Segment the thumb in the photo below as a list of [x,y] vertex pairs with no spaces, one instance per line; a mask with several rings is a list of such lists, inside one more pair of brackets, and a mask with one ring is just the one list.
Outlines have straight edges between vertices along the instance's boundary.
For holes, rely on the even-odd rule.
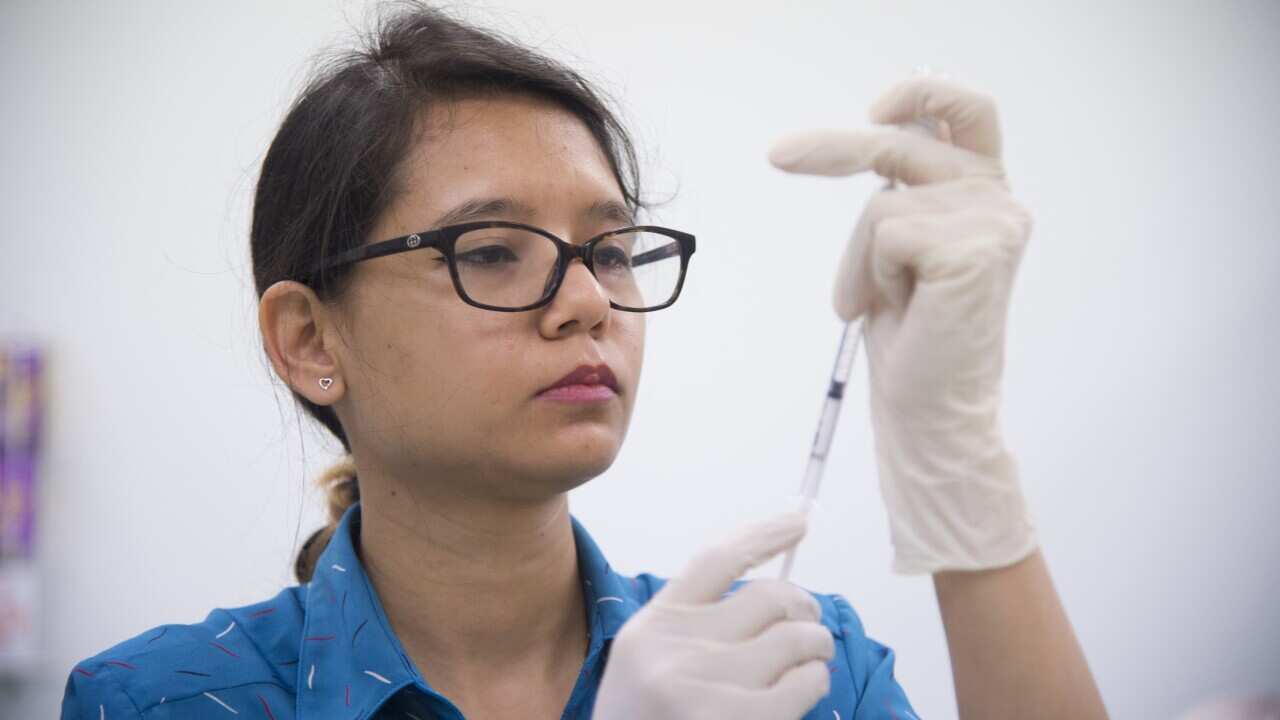
[[708,604],[716,602],[731,588],[733,582],[751,569],[763,564],[780,553],[795,545],[807,532],[807,515],[803,512],[788,510],[768,520],[755,522],[740,528],[729,538],[699,552],[678,576],[669,580],[654,598],[677,604]]
[[870,249],[868,243],[871,233],[867,226],[871,221],[868,213],[864,212],[844,249],[836,274],[832,295],[833,308],[843,322],[852,322],[869,310],[874,292],[872,281],[872,273]]

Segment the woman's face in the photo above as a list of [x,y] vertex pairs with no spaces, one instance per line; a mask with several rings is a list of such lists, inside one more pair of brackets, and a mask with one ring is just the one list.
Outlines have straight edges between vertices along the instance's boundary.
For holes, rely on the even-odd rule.
[[[521,500],[538,499],[566,491],[603,472],[615,459],[629,424],[641,370],[645,315],[611,309],[607,295],[580,261],[572,263],[553,302],[530,312],[495,312],[467,305],[457,295],[441,253],[428,248],[357,263],[339,315],[345,345],[337,350],[346,391],[335,407],[361,466],[376,465],[378,473],[413,483],[430,483],[432,492]],[[476,199],[505,198],[531,208],[529,216],[504,213],[470,218],[511,220],[538,226],[576,245],[602,232],[631,224],[627,217],[608,217],[588,209],[612,201],[625,213],[624,199],[601,148],[581,120],[546,101],[510,96],[438,103],[424,119],[424,129],[403,166],[401,189],[368,238],[372,242],[429,229],[454,206]],[[536,396],[579,365],[609,365],[620,387],[616,396],[600,402],[573,404]]]

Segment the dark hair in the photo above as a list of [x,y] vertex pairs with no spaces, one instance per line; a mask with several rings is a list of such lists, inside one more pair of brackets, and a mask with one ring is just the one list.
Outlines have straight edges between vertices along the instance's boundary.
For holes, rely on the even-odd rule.
[[[306,282],[324,302],[341,297],[352,266],[334,269],[309,278],[308,270],[328,257],[359,246],[400,187],[399,169],[413,142],[418,121],[429,105],[474,96],[521,94],[549,100],[579,117],[602,147],[631,211],[652,206],[641,200],[635,151],[630,137],[599,93],[576,71],[493,30],[475,27],[421,2],[404,1],[381,5],[372,31],[358,37],[358,47],[333,54],[315,66],[305,87],[291,106],[265,156],[254,199],[250,241],[255,284],[259,299],[272,284],[285,279]],[[342,513],[360,498],[353,464],[346,460],[320,478],[329,495],[329,524],[313,533],[302,547],[294,567],[298,580],[307,582]],[[316,405],[294,391],[294,398],[350,451],[351,445],[332,407]]]

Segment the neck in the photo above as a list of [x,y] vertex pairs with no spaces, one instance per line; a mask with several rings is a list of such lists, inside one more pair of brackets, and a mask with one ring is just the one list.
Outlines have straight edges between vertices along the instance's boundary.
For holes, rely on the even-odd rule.
[[418,488],[412,491],[362,476],[360,549],[363,563],[396,635],[421,672],[436,689],[464,695],[505,674],[534,682],[544,679],[553,683],[580,668],[588,642],[586,615],[566,494],[560,494],[541,502],[501,502],[490,499],[441,497]]

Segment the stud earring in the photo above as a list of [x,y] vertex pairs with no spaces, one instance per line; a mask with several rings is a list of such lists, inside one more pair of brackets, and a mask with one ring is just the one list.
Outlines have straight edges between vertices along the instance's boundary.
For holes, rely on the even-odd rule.
[[333,379],[329,377],[319,378],[319,384],[323,390],[328,390],[331,386],[333,382]]

